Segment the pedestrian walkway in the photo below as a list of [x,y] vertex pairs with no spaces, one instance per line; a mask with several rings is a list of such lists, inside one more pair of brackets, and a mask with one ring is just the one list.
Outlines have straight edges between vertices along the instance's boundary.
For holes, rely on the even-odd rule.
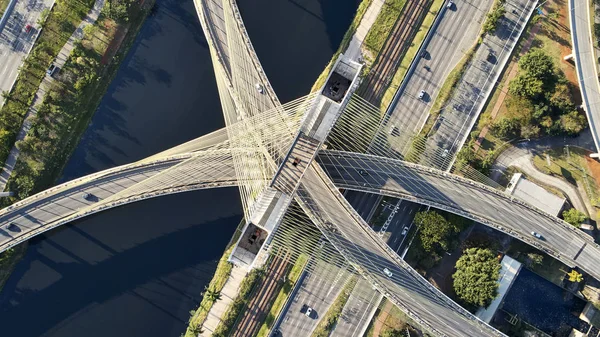
[[210,337],[217,327],[221,320],[221,318],[237,295],[241,284],[247,273],[245,269],[234,266],[230,275],[220,293],[221,299],[216,301],[208,312],[206,320],[203,323],[202,328],[203,332],[198,335],[200,337]]
[[[39,107],[43,101],[47,91],[54,80],[51,76],[46,75],[34,97],[34,99],[26,114],[22,127],[17,136],[15,143],[12,148],[4,165],[0,174],[0,190],[4,190],[8,180],[13,171],[20,152],[16,145],[20,141],[24,140],[31,126],[33,119],[37,113]],[[84,26],[85,27],[96,22],[106,0],[96,0],[95,4],[60,51],[54,63],[60,69],[63,67],[75,45],[75,42],[82,39]]]
[[366,11],[357,28],[350,42],[348,47],[344,53],[345,56],[352,60],[360,62],[362,58],[361,55],[361,47],[363,42],[372,26],[379,14],[386,0],[373,0]]

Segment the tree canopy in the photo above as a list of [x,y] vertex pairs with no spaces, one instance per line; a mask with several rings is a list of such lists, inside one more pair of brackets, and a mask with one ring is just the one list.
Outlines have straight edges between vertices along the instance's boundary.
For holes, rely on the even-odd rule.
[[449,247],[449,242],[453,233],[458,233],[462,229],[459,225],[449,222],[440,214],[434,211],[425,211],[423,212],[418,212],[415,217],[415,224],[419,227],[420,236],[419,236],[423,249],[428,252],[435,251],[438,247],[445,251],[447,251]]
[[579,227],[587,218],[587,216],[582,212],[576,209],[572,208],[562,213],[564,220],[570,224],[576,227]]
[[456,263],[456,271],[453,275],[453,284],[455,292],[461,299],[470,304],[477,306],[488,306],[497,294],[499,272],[501,268],[500,264],[495,253],[488,249],[480,248],[470,248],[465,250],[463,254]]

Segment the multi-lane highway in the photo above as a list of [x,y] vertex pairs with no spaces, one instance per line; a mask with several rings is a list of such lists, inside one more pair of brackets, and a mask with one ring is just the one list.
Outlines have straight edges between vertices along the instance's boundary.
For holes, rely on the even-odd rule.
[[351,293],[334,329],[329,336],[332,337],[362,337],[376,309],[383,297],[377,290],[373,289],[372,285],[366,280],[361,278],[356,284]]
[[[428,149],[435,151],[447,150],[443,166],[448,166],[463,145],[474,124],[483,108],[501,73],[509,59],[514,48],[531,15],[538,0],[507,0],[504,4],[506,12],[500,19],[494,33],[486,35],[466,69],[461,80],[446,105],[439,114],[439,118],[427,139]],[[437,167],[444,170],[449,167]]]
[[[436,170],[422,170],[414,165],[395,160],[358,154],[353,154],[331,151],[324,151],[319,156],[319,160],[338,187],[348,189],[369,190],[387,195],[415,201],[458,214],[493,227],[546,251],[570,266],[577,265],[594,277],[600,280],[600,273],[597,267],[600,263],[600,247],[588,236],[579,230],[559,219],[543,212],[511,196],[463,178],[454,176],[445,182],[443,177],[451,177]],[[540,240],[530,233],[534,231],[542,235]],[[362,175],[357,170],[366,170],[369,176]]]
[[[29,52],[34,41],[38,33],[39,28],[36,22],[40,17],[42,11],[51,7],[55,0],[17,0],[17,2],[12,10],[6,12],[7,18],[6,22],[4,26],[0,25],[0,92],[10,90],[18,74],[18,69]],[[0,97],[0,107],[4,104],[4,99]],[[30,30],[25,28],[30,25]]]
[[582,94],[583,104],[593,136],[597,151],[600,152],[600,87],[596,62],[597,62],[593,48],[590,18],[590,4],[588,0],[568,0],[573,52],[581,94]]
[[[494,0],[467,0],[463,1],[457,1],[449,8],[444,7],[440,21],[431,38],[424,48],[424,53],[418,56],[417,63],[413,73],[409,73],[405,79],[404,90],[398,92],[388,111],[389,116],[388,127],[395,126],[401,131],[397,137],[406,137],[407,139],[396,143],[403,148],[399,152],[405,152],[404,146],[409,143],[409,137],[418,132],[426,120],[432,103],[438,94],[441,86],[450,72],[475,42],[484,18],[492,4]],[[423,97],[419,99],[419,94],[421,90],[425,91]]]
[[[309,271],[301,281],[298,289],[284,315],[279,326],[274,328],[273,330],[279,329],[281,336],[290,337],[296,336],[301,337],[309,336],[341,291],[350,274],[344,270],[320,260],[318,260],[314,266],[307,267]],[[309,307],[312,309],[310,316],[306,314]]]

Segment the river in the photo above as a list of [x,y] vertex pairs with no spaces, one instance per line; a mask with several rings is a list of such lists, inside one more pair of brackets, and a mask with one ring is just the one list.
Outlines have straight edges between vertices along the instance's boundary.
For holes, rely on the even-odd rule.
[[[54,337],[85,336],[177,336],[184,331],[190,310],[195,308],[201,299],[200,292],[212,277],[216,264],[242,215],[239,195],[235,188],[185,193],[139,202],[98,214],[35,238],[0,295],[0,321],[3,336],[50,336]],[[156,14],[147,20],[64,172],[63,181],[104,169],[137,160],[222,127],[223,120],[207,45],[191,0],[158,0]],[[282,103],[306,94],[336,49],[358,5],[358,0],[239,0],[239,6],[261,62]]]

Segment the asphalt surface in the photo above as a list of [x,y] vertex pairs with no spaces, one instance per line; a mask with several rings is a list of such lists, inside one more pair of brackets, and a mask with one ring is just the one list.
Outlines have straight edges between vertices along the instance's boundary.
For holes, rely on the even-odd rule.
[[[386,126],[395,125],[400,131],[400,135],[389,137],[405,137],[400,141],[393,141],[398,150],[403,154],[408,148],[410,137],[419,132],[426,120],[431,106],[447,76],[474,43],[486,14],[491,7],[493,0],[461,0],[456,2],[451,8],[445,8],[439,23],[432,37],[424,47],[425,53],[417,62],[414,72],[407,74],[405,79],[406,83],[403,91],[398,93],[388,112],[390,116]],[[421,100],[418,97],[421,90],[426,91],[424,96]]]
[[[445,174],[439,171],[412,165],[396,160],[370,157],[362,154],[341,154],[341,152],[327,151],[320,153],[319,160],[338,188],[379,191],[383,194],[416,201],[449,211],[488,225],[509,234],[552,254],[568,265],[577,265],[594,277],[600,280],[600,273],[597,268],[600,263],[600,248],[587,235],[561,220],[540,211],[503,193],[465,179]],[[369,176],[363,176],[357,173],[356,168],[361,168],[369,172]],[[539,240],[530,235],[532,231],[542,234],[543,239]]]
[[[200,172],[194,164],[172,169],[186,158],[165,160],[142,164],[131,164],[103,171],[62,184],[23,200],[0,211],[0,252],[53,228],[98,211],[147,198],[189,190],[216,187],[215,181],[221,186],[237,186],[237,178],[230,155],[226,152],[217,152],[207,156],[207,160],[201,167],[208,169]],[[83,192],[92,195],[87,199],[83,198]],[[190,170],[195,171],[193,176],[189,175]],[[143,181],[143,185],[134,186]]]
[[332,337],[361,337],[366,329],[373,315],[383,296],[376,290],[372,286],[366,279],[360,279],[357,282],[344,307],[335,327],[329,336]]
[[[250,117],[281,105],[262,68],[252,46],[248,44],[249,40],[244,40],[241,36],[248,36],[246,31],[240,32],[239,27],[244,25],[239,14],[236,20],[230,20],[229,26],[225,20],[226,13],[239,12],[234,2],[225,2],[217,0],[195,0],[194,4],[212,52],[218,54],[218,59],[213,58],[213,65],[221,64],[228,80],[226,82],[221,75],[216,76],[220,94],[223,102],[223,111],[227,126],[239,119]],[[231,97],[231,91],[226,88],[231,84],[237,97]],[[243,108],[234,108],[234,104],[244,104]],[[222,96],[228,97],[230,104],[225,104],[226,100]],[[232,3],[236,8],[227,8]],[[229,34],[233,30],[237,33]],[[215,69],[218,75],[220,70]],[[240,115],[243,109],[244,116]]]
[[597,150],[600,153],[600,85],[598,80],[595,55],[593,49],[589,8],[589,0],[569,0],[571,35],[573,47],[573,51],[579,84],[584,106]]
[[[413,221],[416,213],[421,211],[426,210],[426,206],[405,200],[401,200],[397,212],[392,219],[384,235],[384,238],[390,247],[400,255],[400,253],[408,244],[410,236],[414,225]],[[404,228],[408,228],[406,234],[402,234]]]
[[[324,171],[323,173],[317,163],[313,163],[306,172],[297,193],[297,200],[301,206],[310,216],[327,238],[354,267],[362,275],[385,295],[389,299],[419,324],[435,334],[451,336],[501,336],[496,330],[480,321],[449,299],[418,274],[380,239],[353,210],[329,179]],[[390,277],[384,272],[386,268]]]
[[[10,15],[4,27],[0,27],[0,92],[10,90],[18,74],[18,69],[29,52],[38,32],[37,22],[43,10],[52,6],[54,0],[18,0],[15,6],[11,12],[6,15]],[[24,31],[28,24],[34,27],[28,32]],[[0,107],[4,104],[4,99],[0,97]]]
[[371,219],[375,210],[376,206],[381,202],[382,196],[377,194],[360,192],[351,190],[343,192],[346,199],[353,207],[364,220],[368,223]]
[[[310,270],[303,279],[299,289],[292,300],[279,326],[272,330],[279,329],[281,333],[275,336],[293,337],[292,336],[304,337],[309,336],[328,309],[337,297],[342,289],[350,274],[335,266],[328,264],[323,261],[317,261],[316,265],[308,268]],[[313,311],[309,317],[305,314],[309,306]]]
[[[445,150],[450,151],[443,164],[443,167],[436,167],[445,171],[456,154],[462,147],[479,115],[483,109],[491,92],[495,86],[496,82],[509,59],[512,51],[529,19],[537,0],[509,0],[504,3],[506,12],[499,21],[494,34],[487,34],[466,69],[463,76],[445,108],[441,111],[438,119],[427,140],[429,151],[437,152]],[[435,158],[442,153],[430,153]]]

